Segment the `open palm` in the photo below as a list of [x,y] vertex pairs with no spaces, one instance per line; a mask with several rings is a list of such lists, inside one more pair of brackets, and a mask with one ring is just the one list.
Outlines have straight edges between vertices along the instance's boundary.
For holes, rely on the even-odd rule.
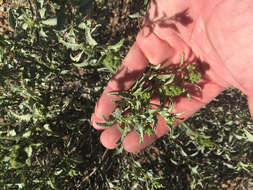
[[[142,29],[137,36],[136,41],[125,58],[119,71],[109,82],[104,92],[97,103],[92,119],[93,125],[96,129],[104,130],[101,135],[101,141],[104,146],[108,148],[114,148],[118,145],[116,143],[121,136],[120,132],[115,125],[105,129],[97,125],[96,122],[103,122],[102,116],[108,117],[115,109],[117,105],[111,101],[120,98],[108,95],[108,92],[124,90],[128,89],[144,71],[146,67],[149,63],[156,65],[161,63],[165,67],[171,64],[178,64],[184,51],[186,61],[194,61],[199,60],[204,74],[201,83],[202,89],[201,93],[192,93],[192,101],[183,96],[178,99],[174,107],[174,112],[184,112],[181,116],[186,119],[205,105],[225,89],[231,86],[238,88],[248,96],[249,106],[252,114],[253,110],[253,74],[253,50],[253,6],[250,0],[204,0],[151,0]],[[164,134],[168,132],[168,128],[163,119],[159,116],[158,126],[155,134],[150,136],[145,135],[143,143],[139,145],[139,135],[134,131],[130,132],[123,141],[123,147],[130,152],[136,152],[149,145]],[[153,101],[159,101],[154,98]]]

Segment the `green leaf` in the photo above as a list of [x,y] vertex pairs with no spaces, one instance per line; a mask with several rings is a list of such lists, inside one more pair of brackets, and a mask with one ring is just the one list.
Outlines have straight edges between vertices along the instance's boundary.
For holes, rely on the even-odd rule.
[[58,38],[59,42],[63,44],[67,49],[70,49],[74,51],[78,50],[82,50],[83,48],[83,44],[72,43],[64,41],[61,37],[58,36]]
[[104,57],[102,64],[103,62],[103,64],[106,68],[107,69],[113,74],[115,74],[117,69],[120,65],[121,62],[119,57],[118,59],[117,55],[116,57],[113,52],[106,52],[105,56]]
[[245,128],[244,130],[244,134],[246,135],[247,139],[247,141],[252,142],[253,142],[253,135],[249,133]]
[[142,15],[138,12],[133,14],[128,15],[128,17],[132,19],[141,17]]
[[180,67],[184,64],[185,54],[184,52],[183,52],[180,63],[179,67]]
[[69,70],[64,70],[59,73],[62,75],[64,75],[70,72]]
[[199,174],[198,169],[199,166],[197,164],[195,167],[191,167],[189,164],[189,168],[190,168],[192,173],[195,174]]
[[12,136],[16,136],[16,131],[13,129],[9,131],[9,135]]
[[200,144],[201,144],[207,147],[213,147],[214,146],[213,142],[212,142],[208,139],[206,139],[202,137],[200,137]]
[[27,154],[27,155],[29,159],[32,155],[32,151],[33,152],[32,146],[27,146],[29,147],[25,147],[24,149]]
[[9,112],[11,115],[12,116],[15,118],[20,120],[29,122],[31,119],[33,115],[31,114],[27,114],[21,115],[23,114],[17,114],[12,111],[9,111]]
[[77,67],[81,67],[79,68],[85,67],[89,65],[89,61],[88,63],[87,60],[85,60],[81,63],[74,63],[73,65]]
[[79,53],[74,57],[70,54],[70,57],[72,61],[79,62],[84,52],[84,50]]
[[172,159],[169,160],[175,165],[179,165],[180,164]]
[[124,39],[121,39],[119,42],[113,45],[107,47],[108,50],[113,50],[114,52],[118,52],[120,49],[124,44]]
[[115,121],[113,121],[111,122],[102,123],[96,122],[97,126],[98,125],[102,127],[109,127],[115,124]]
[[11,159],[10,162],[12,168],[17,169],[21,168],[25,166],[25,164],[14,160],[15,159]]
[[56,184],[55,182],[55,178],[54,177],[50,177],[48,181],[47,180],[48,186],[49,184],[51,188],[55,190],[59,190],[59,189]]
[[188,156],[185,152],[181,146],[180,148],[180,152],[183,157],[188,157]]
[[41,18],[44,19],[45,17],[46,9],[45,8],[41,8],[40,10],[39,8],[39,13]]
[[49,124],[45,124],[43,127],[46,131],[53,132],[49,126]]
[[83,23],[80,23],[78,27],[85,30],[85,34],[86,40],[87,41],[89,45],[93,47],[97,45],[97,43],[93,38],[91,34],[91,29],[86,23],[82,22]]
[[11,136],[0,136],[0,140],[6,140],[15,141],[19,141],[20,139],[20,137],[18,136],[13,137]]
[[135,127],[134,128],[137,133],[138,133],[139,137],[139,144],[141,144],[143,142],[144,138],[144,131],[143,126],[135,125]]
[[26,23],[23,23],[22,25],[22,29],[24,30],[28,30],[26,29],[30,26]]
[[42,24],[50,26],[56,26],[57,24],[57,18],[50,18],[46,20],[44,20],[43,19]]
[[29,138],[31,135],[31,131],[30,130],[26,132],[22,135],[24,138]]
[[231,169],[235,169],[236,168],[232,165],[228,163],[223,162],[223,166],[224,165]]
[[116,123],[115,120],[111,120],[107,119],[103,116],[102,116],[104,121],[106,122],[104,123],[102,123],[96,122],[96,124],[102,127],[109,127],[115,124]]
[[38,0],[38,1],[40,4],[40,8],[42,8],[44,4],[44,0]]
[[43,28],[41,28],[39,34],[41,37],[46,38],[47,38],[47,34],[44,32]]

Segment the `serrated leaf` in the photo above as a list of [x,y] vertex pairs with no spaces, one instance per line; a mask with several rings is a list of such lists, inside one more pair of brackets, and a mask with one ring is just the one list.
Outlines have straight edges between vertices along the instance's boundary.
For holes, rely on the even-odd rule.
[[93,47],[97,45],[97,43],[93,38],[91,34],[91,28],[85,23],[83,22],[79,24],[78,27],[85,30],[85,34],[86,40],[87,41],[89,45]]
[[135,125],[135,127],[134,128],[137,133],[138,133],[139,137],[139,144],[141,144],[143,142],[144,138],[144,131],[143,126]]
[[108,50],[112,50],[116,52],[118,52],[123,45],[124,43],[124,39],[121,39],[119,42],[113,45],[107,47]]
[[106,123],[102,123],[96,122],[96,124],[102,127],[109,127],[115,124],[115,120],[111,120],[107,119],[103,116],[102,117],[105,122]]
[[121,133],[122,134],[121,137],[117,142],[117,144],[120,144],[126,136],[131,130],[131,127],[127,124],[125,124],[123,129],[119,124],[117,127]]
[[14,113],[13,111],[9,111],[10,114],[15,118],[20,120],[29,122],[31,119],[33,115],[31,114],[25,114],[23,115]]
[[115,122],[108,123],[110,122],[106,123],[102,123],[96,122],[96,124],[102,127],[109,127],[115,124]]
[[56,26],[57,24],[57,18],[50,18],[46,20],[44,20],[43,19],[42,24],[50,26]]
[[58,37],[60,43],[61,43],[68,49],[70,49],[74,51],[78,50],[82,50],[83,48],[83,44],[71,43],[64,41],[62,38]]

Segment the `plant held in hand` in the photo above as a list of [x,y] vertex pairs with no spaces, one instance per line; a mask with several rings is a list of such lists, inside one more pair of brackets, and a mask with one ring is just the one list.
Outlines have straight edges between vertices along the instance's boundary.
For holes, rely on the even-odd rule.
[[[130,89],[123,91],[110,93],[110,95],[119,96],[120,100],[114,101],[118,104],[116,110],[111,115],[113,120],[109,120],[104,117],[103,116],[105,123],[97,123],[101,126],[111,126],[117,123],[118,127],[122,134],[121,138],[118,143],[120,143],[133,128],[140,136],[140,143],[143,142],[144,136],[145,134],[152,135],[156,130],[158,120],[157,116],[159,115],[164,118],[168,127],[172,127],[175,121],[182,119],[178,117],[182,113],[172,113],[173,107],[173,99],[185,94],[190,100],[190,94],[186,85],[193,85],[199,87],[197,83],[201,78],[201,74],[198,70],[196,64],[189,64],[184,62],[184,54],[183,54],[179,65],[174,65],[169,68],[161,69],[161,65],[155,66],[149,66],[144,73]],[[160,105],[155,104],[150,100],[154,97],[159,97],[160,101]]]

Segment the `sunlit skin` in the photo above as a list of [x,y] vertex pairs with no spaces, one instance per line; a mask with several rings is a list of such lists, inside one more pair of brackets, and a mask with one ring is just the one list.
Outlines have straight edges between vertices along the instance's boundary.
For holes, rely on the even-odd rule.
[[[176,100],[173,112],[183,112],[182,116],[185,120],[209,102],[224,90],[232,86],[239,89],[248,96],[248,102],[252,117],[253,109],[253,7],[252,0],[152,0],[149,5],[143,27],[136,37],[136,41],[126,56],[118,73],[111,79],[102,95],[98,101],[92,119],[93,127],[99,130],[103,130],[100,139],[102,144],[107,148],[112,149],[118,146],[116,143],[121,136],[121,134],[115,125],[105,129],[97,125],[96,122],[103,122],[102,115],[108,118],[117,106],[111,101],[119,98],[107,94],[108,92],[124,90],[128,89],[143,72],[148,64],[161,64],[165,67],[171,64],[175,64],[179,63],[183,52],[185,53],[185,60],[189,62],[199,59],[203,67],[202,90],[201,94],[192,94],[192,101],[183,96]],[[130,132],[123,141],[122,145],[126,151],[133,152],[137,152],[149,145],[169,131],[162,118],[160,116],[156,133],[150,136],[145,135],[143,143],[139,145],[139,135],[134,131]],[[154,102],[158,103],[158,99],[153,99]]]

